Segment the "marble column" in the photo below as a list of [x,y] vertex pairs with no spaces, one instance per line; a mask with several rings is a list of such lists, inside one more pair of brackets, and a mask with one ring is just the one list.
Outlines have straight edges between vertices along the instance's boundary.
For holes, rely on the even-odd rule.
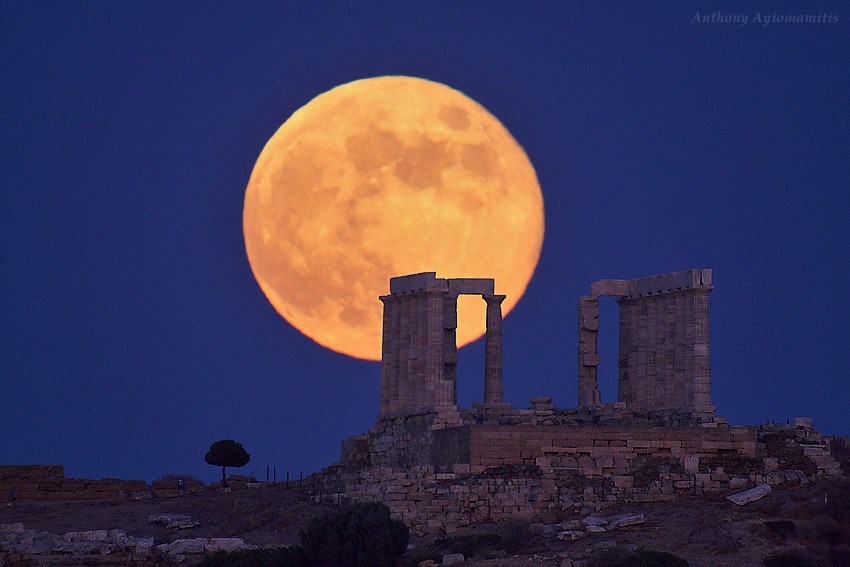
[[444,366],[444,326],[445,322],[444,311],[446,292],[442,291],[428,291],[425,298],[426,306],[425,380],[426,392],[428,399],[428,407],[434,407],[452,404],[453,391],[446,383],[443,376]]
[[487,305],[486,320],[485,365],[485,377],[484,404],[499,403],[503,402],[503,376],[502,353],[502,321],[501,304],[506,295],[483,296]]
[[579,320],[579,327],[578,362],[579,366],[578,395],[579,407],[585,409],[595,408],[601,406],[601,397],[598,385],[598,371],[599,359],[597,342],[599,325],[598,318],[598,298],[594,296],[581,296],[579,300],[578,308]]
[[693,351],[693,364],[692,368],[694,393],[693,398],[693,410],[699,412],[710,412],[714,410],[711,400],[710,332],[709,311],[709,295],[711,288],[694,289],[693,297],[694,338]]
[[400,311],[400,303],[397,297],[391,295],[379,297],[384,306],[383,317],[382,356],[380,398],[380,414],[384,415],[398,410],[399,402],[399,346],[398,342]]

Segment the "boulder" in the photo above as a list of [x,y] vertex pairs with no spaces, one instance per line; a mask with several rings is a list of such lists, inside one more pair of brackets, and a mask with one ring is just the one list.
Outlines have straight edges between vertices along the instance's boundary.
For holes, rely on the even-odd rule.
[[608,520],[602,517],[594,516],[588,516],[584,518],[583,517],[582,522],[587,526],[599,526],[607,524]]
[[768,495],[772,490],[769,484],[763,483],[751,489],[740,492],[727,496],[727,499],[740,506],[760,499]]
[[465,559],[464,555],[460,553],[453,553],[449,554],[444,554],[442,558],[442,565],[453,565],[463,563]]
[[207,538],[190,538],[188,539],[179,539],[174,541],[169,544],[164,544],[157,547],[169,555],[204,554],[209,541]]
[[586,528],[587,533],[603,533],[607,531],[606,528],[605,528],[600,525],[588,525]]
[[645,518],[643,514],[620,514],[610,518],[607,528],[609,530],[627,526],[645,523]]
[[566,530],[561,532],[557,534],[557,539],[563,541],[575,541],[586,537],[586,533],[582,531],[574,530]]
[[201,523],[196,519],[188,515],[169,513],[150,515],[147,520],[151,523],[159,523],[164,525],[169,528],[176,529],[186,529],[198,526]]

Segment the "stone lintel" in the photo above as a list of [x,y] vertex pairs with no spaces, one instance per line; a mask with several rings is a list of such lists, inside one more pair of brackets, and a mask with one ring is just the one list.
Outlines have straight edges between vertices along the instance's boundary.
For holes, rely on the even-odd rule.
[[475,295],[490,296],[494,295],[494,279],[490,278],[452,278],[447,280],[448,287],[448,291],[451,296],[455,296],[464,294]]
[[591,296],[595,297],[606,296],[626,296],[631,295],[630,281],[622,279],[604,279],[596,281],[591,284]]

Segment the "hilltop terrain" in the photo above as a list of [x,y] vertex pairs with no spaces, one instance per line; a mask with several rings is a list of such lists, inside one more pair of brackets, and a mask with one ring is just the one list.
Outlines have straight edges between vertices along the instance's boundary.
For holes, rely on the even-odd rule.
[[[427,550],[467,552],[466,566],[508,567],[527,565],[558,567],[586,560],[595,548],[615,545],[666,551],[688,560],[692,567],[736,567],[761,564],[765,556],[782,550],[803,549],[815,566],[850,566],[850,485],[848,481],[821,481],[812,485],[777,489],[763,499],[739,507],[717,494],[666,503],[612,504],[593,511],[577,511],[554,524],[508,523],[475,526],[450,534],[432,534],[412,541],[411,558],[425,557]],[[102,529],[122,529],[129,536],[154,539],[156,545],[186,538],[239,537],[256,546],[292,545],[298,543],[298,532],[312,518],[333,509],[333,503],[317,502],[309,493],[293,487],[260,485],[252,488],[236,485],[229,493],[215,486],[190,495],[139,500],[15,502],[11,507],[0,507],[0,524],[22,523],[26,529],[57,534]],[[72,556],[45,556],[28,560],[0,553],[0,565],[121,565],[119,556]],[[603,518],[620,513],[643,515],[645,522],[598,533],[586,533],[575,541],[557,539],[565,531],[582,531],[587,514]],[[201,523],[189,529],[173,529],[148,522],[148,516],[163,513],[189,514]],[[167,564],[167,558],[159,557],[140,564]]]

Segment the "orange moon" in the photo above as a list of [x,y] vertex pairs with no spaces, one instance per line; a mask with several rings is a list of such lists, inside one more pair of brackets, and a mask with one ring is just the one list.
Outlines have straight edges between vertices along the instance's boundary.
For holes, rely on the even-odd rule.
[[[390,277],[433,270],[440,278],[463,277],[495,278],[497,293],[507,294],[502,313],[507,314],[521,298],[537,264],[544,235],[543,199],[535,171],[521,146],[492,114],[462,93],[442,84],[412,77],[384,76],[346,83],[314,98],[284,122],[264,147],[254,167],[245,194],[243,229],[248,259],[258,284],[276,310],[298,330],[323,346],[360,359],[381,360],[382,305],[377,296],[388,293]],[[459,348],[484,334],[485,303],[478,298],[459,298],[457,340]]]

